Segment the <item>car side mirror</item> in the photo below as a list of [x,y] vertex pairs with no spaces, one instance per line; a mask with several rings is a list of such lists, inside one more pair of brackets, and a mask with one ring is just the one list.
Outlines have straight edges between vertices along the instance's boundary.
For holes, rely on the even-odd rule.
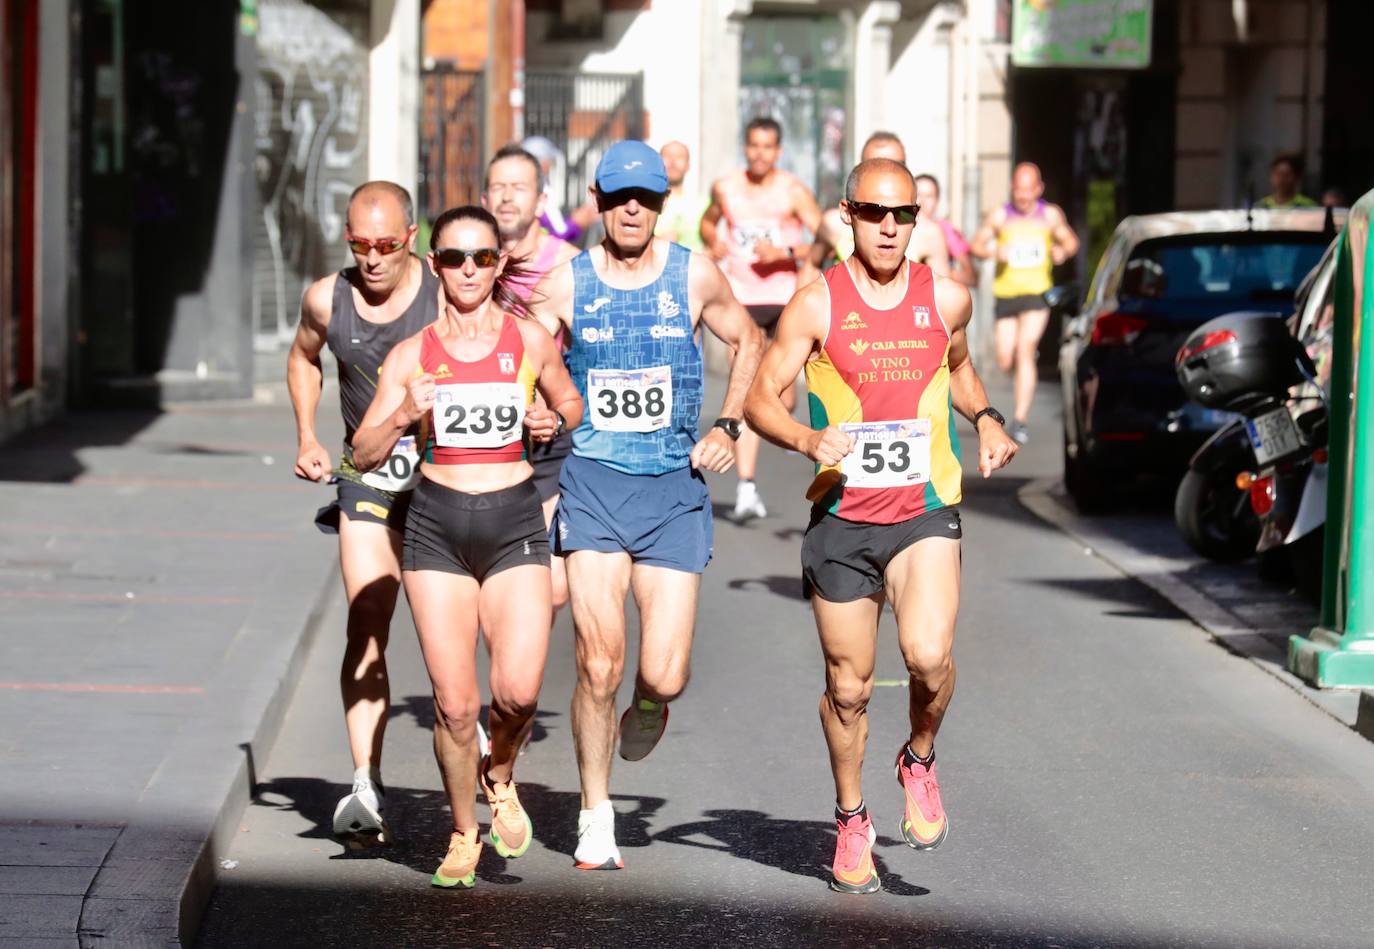
[[1076,282],[1070,282],[1065,284],[1054,286],[1044,292],[1041,296],[1047,308],[1053,313],[1076,313],[1081,307],[1082,296],[1080,284]]

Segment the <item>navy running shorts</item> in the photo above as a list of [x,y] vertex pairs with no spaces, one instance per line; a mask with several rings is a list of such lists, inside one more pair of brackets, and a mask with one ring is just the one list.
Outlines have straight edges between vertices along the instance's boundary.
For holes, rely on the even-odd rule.
[[630,475],[573,454],[564,462],[559,488],[561,497],[552,523],[551,538],[554,553],[564,556],[579,550],[629,554],[634,562],[692,573],[703,572],[713,553],[712,507],[708,488],[700,473],[689,467],[659,475]]

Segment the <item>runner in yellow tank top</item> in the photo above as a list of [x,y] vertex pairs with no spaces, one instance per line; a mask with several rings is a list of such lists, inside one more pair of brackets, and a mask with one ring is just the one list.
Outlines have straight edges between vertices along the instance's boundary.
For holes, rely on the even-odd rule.
[[989,212],[970,245],[973,255],[997,260],[994,283],[997,362],[1002,372],[1014,371],[1015,407],[1010,432],[1019,443],[1025,444],[1029,437],[1026,425],[1037,382],[1036,356],[1050,314],[1040,295],[1052,286],[1051,269],[1077,254],[1079,242],[1060,207],[1043,201],[1044,184],[1038,166],[1028,162],[1017,165],[1012,176],[1012,201]]

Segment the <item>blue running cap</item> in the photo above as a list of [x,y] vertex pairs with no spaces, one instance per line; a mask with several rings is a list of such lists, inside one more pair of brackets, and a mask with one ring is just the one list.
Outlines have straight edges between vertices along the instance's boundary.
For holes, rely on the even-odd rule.
[[641,189],[661,194],[666,193],[669,189],[665,166],[658,152],[644,142],[636,140],[622,140],[614,144],[603,156],[596,169],[595,181],[598,192],[607,193],[631,189]]

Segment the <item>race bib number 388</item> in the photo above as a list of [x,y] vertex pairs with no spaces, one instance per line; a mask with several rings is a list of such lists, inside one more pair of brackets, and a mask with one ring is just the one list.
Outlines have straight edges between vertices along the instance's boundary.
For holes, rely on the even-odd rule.
[[593,427],[598,430],[620,432],[652,432],[669,426],[672,415],[672,389],[671,366],[662,366],[633,370],[615,370],[589,369],[587,382],[588,406]]
[[433,411],[435,428],[434,437],[437,445],[450,448],[499,448],[521,439],[526,395],[524,387],[515,382],[493,382],[437,385]]
[[840,424],[840,429],[856,437],[855,448],[841,461],[841,471],[846,477],[846,487],[893,488],[924,484],[930,480],[931,449],[930,442],[931,423],[929,419],[906,420]]

